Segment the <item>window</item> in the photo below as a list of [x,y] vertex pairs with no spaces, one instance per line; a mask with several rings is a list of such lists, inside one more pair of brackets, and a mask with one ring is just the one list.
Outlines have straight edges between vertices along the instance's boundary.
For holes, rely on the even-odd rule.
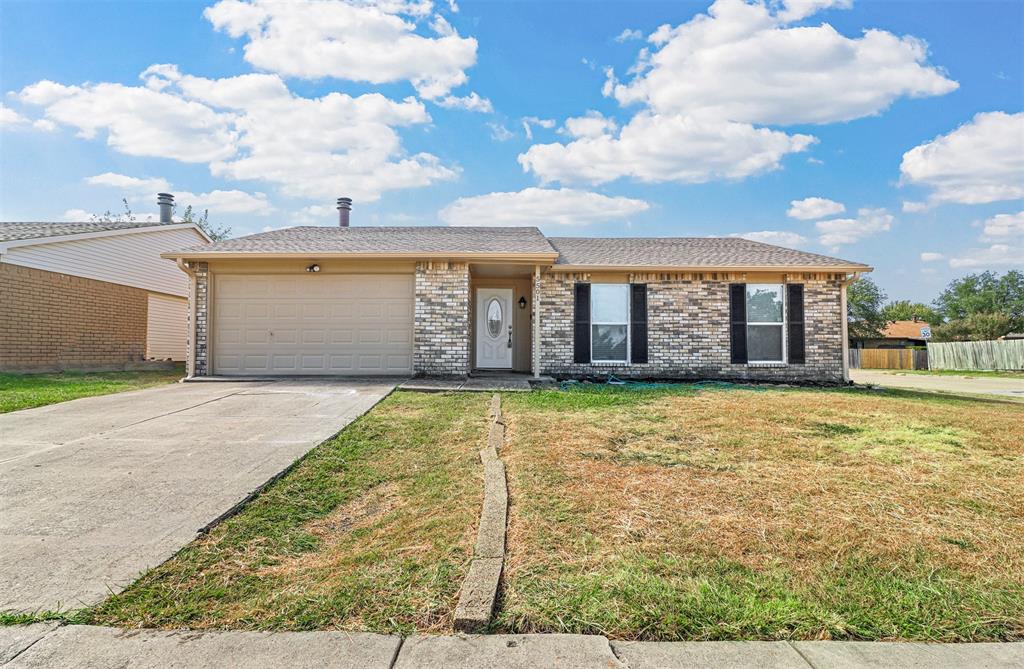
[[628,340],[629,288],[628,284],[592,284],[591,292],[591,361],[627,363]]
[[747,284],[746,289],[747,354],[748,362],[784,362],[784,336],[783,332],[784,314],[784,293],[782,284]]

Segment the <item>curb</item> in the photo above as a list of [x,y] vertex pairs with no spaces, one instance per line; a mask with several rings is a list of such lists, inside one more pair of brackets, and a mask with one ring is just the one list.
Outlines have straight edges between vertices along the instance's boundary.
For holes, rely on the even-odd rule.
[[484,468],[484,499],[480,517],[477,541],[472,562],[464,580],[454,615],[454,628],[461,632],[472,632],[484,630],[490,622],[497,596],[504,561],[508,503],[508,492],[505,466],[497,452],[503,446],[505,429],[501,414],[500,395],[493,394],[489,411],[490,423],[486,447],[480,451],[480,458]]

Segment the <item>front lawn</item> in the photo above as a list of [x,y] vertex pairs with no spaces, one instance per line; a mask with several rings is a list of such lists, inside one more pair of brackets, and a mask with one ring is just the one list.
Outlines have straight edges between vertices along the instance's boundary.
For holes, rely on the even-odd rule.
[[82,373],[70,372],[47,374],[20,374],[0,373],[0,413],[4,413],[62,402],[83,397],[108,394],[139,389],[176,382],[184,376],[184,367],[180,365],[173,370],[155,371]]
[[[901,639],[954,641],[1024,639],[1024,406],[904,391],[768,388],[708,384],[647,390],[599,386],[503,395],[508,434],[501,455],[507,464],[511,499],[508,552],[493,632],[595,632],[623,639]],[[132,627],[362,630],[385,633],[449,633],[458,592],[472,553],[482,500],[482,468],[476,453],[486,440],[487,393],[427,394],[396,392],[332,440],[320,446],[242,511],[107,602],[71,617],[71,621]]]
[[489,396],[482,394],[435,395],[396,392],[349,426],[337,437],[315,448],[291,471],[233,517],[116,596],[75,618],[75,622],[166,628],[292,630],[325,629],[410,633],[417,631],[451,632],[453,613],[462,579],[471,557],[482,496],[482,473],[477,452],[484,442]]
[[511,500],[509,553],[496,631],[598,633],[625,639],[688,640],[721,639],[855,639],[1000,640],[1024,638],[1024,409],[1013,405],[894,391],[717,388],[633,391],[599,386],[587,389],[505,396],[509,443],[502,455],[508,464]]

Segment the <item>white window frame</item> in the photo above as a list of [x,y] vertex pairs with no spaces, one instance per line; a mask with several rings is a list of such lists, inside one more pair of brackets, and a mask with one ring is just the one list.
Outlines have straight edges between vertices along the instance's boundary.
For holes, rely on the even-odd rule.
[[[591,283],[590,300],[590,356],[591,364],[598,365],[629,365],[631,348],[631,325],[630,321],[631,311],[631,292],[629,283]],[[626,290],[626,322],[597,321],[594,318],[594,288],[598,285],[607,285],[624,286]],[[624,325],[626,332],[626,354],[625,359],[617,360],[595,360],[593,348],[594,338],[594,325]]]
[[[788,365],[788,360],[787,314],[787,295],[786,284],[765,283],[755,284],[745,284],[744,314],[746,331],[748,358],[748,366],[769,366]],[[779,288],[781,296],[782,308],[782,322],[758,322],[746,320],[749,303],[749,295],[751,288],[755,288],[764,287]],[[750,326],[776,326],[781,328],[781,360],[749,360],[750,342]]]

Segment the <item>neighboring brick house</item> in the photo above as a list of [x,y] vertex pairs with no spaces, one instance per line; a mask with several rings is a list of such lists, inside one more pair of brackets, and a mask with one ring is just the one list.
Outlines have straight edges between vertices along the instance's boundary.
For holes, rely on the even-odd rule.
[[194,225],[144,222],[85,222],[81,223],[0,223],[0,371],[116,370],[147,359],[184,360],[186,351],[186,313],[189,282],[173,262],[160,258],[161,252],[210,240]]
[[322,374],[466,375],[476,370],[500,369],[559,377],[716,378],[843,382],[846,377],[846,284],[870,266],[736,238],[548,238],[532,227],[348,227],[345,206],[341,227],[295,227],[163,254],[178,261],[193,279],[189,375],[252,376]]

